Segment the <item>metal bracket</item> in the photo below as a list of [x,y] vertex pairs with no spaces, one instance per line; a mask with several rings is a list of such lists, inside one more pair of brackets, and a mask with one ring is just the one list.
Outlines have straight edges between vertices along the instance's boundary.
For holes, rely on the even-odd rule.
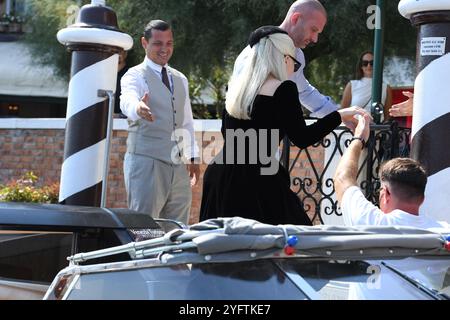
[[114,105],[115,99],[114,92],[110,90],[106,90],[98,89],[98,97],[106,97],[109,99],[108,116],[107,130],[106,141],[106,148],[104,156],[104,167],[102,188],[101,201],[101,207],[104,208],[106,207],[107,185],[108,176],[109,170],[109,155],[111,147],[111,143],[113,127],[113,117]]

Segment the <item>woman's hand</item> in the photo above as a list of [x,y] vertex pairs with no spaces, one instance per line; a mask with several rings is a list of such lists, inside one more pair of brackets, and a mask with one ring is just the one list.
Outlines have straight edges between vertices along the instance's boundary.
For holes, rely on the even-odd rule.
[[338,110],[341,116],[342,121],[346,127],[350,129],[353,133],[358,124],[358,121],[355,116],[359,115],[363,117],[367,115],[368,119],[372,119],[371,115],[365,110],[359,107],[355,106],[352,107]]
[[370,134],[370,124],[372,119],[369,115],[359,116],[361,115],[356,115],[355,117],[358,121],[354,134],[355,137],[359,137],[363,139],[366,144]]
[[394,105],[389,109],[389,115],[393,117],[412,116],[413,112],[413,100],[414,94],[408,91],[404,91],[402,92],[404,96],[408,97],[408,100],[405,101]]

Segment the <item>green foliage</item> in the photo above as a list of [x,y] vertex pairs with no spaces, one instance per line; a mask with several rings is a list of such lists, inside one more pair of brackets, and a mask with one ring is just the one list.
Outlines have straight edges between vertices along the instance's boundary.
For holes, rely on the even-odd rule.
[[[369,0],[349,0],[343,1],[321,0],[328,12],[328,22],[318,44],[305,50],[305,54],[307,62],[306,75],[309,81],[322,92],[340,102],[344,87],[349,80],[354,79],[356,65],[360,54],[368,49],[373,51],[374,31],[367,28],[367,21],[369,17],[367,10],[369,6],[374,5],[377,1]],[[416,39],[416,29],[412,27],[410,22],[398,13],[398,1],[385,1],[384,52],[385,57],[397,56],[413,60],[415,55]]]
[[[132,66],[142,62],[144,53],[139,41],[145,26],[151,19],[163,19],[172,24],[175,38],[175,50],[170,64],[187,75],[189,79],[196,81],[191,88],[191,94],[194,98],[208,85],[212,87],[217,100],[215,108],[218,112],[223,106],[223,94],[234,59],[245,46],[250,32],[261,25],[280,25],[293,0],[172,0],[168,1],[152,0],[107,0],[107,5],[113,8],[117,14],[120,29],[134,38],[134,49],[128,54],[128,65]],[[360,53],[373,47],[374,31],[367,28],[368,13],[367,8],[377,2],[371,0],[321,0],[328,12],[328,22],[318,44],[304,50],[307,62],[306,75],[309,81],[322,92],[339,101],[341,92],[347,81],[353,78],[355,64]],[[56,65],[60,74],[68,78],[70,57],[63,46],[56,41],[56,32],[67,25],[67,9],[78,2],[72,0],[32,0],[32,13],[31,22],[34,32],[29,35],[27,40],[31,45],[38,62]],[[416,32],[408,20],[400,16],[397,9],[398,1],[385,1],[386,9],[385,42],[385,55],[413,58],[415,54]],[[203,113],[201,104],[199,114]],[[83,5],[91,1],[84,0]]]
[[[215,118],[220,118],[222,114],[223,109],[225,108],[226,88],[232,71],[230,67],[223,68],[216,66],[212,68],[212,73],[209,78],[207,82],[208,86],[212,89],[212,94],[215,101],[214,106]],[[228,66],[232,65],[229,62],[227,65]]]
[[195,73],[207,78],[215,72],[212,70],[215,66],[224,67],[227,62],[232,61],[245,46],[250,31],[262,24],[275,23],[280,23],[290,3],[289,0],[280,1],[264,0],[257,1],[217,0],[173,0],[169,1],[149,0],[108,0],[108,5],[112,7],[118,15],[120,28],[124,31],[133,36],[135,43],[134,51],[131,55],[130,60],[134,65],[142,61],[143,53],[139,39],[146,24],[153,19],[163,19],[172,24],[175,38],[175,49],[171,64],[187,74]]
[[205,86],[205,80],[194,73],[192,73],[188,80],[190,97],[192,107],[193,117],[196,119],[208,119],[212,118],[212,117],[208,109],[208,105],[202,100],[202,93]]
[[5,186],[0,186],[0,201],[5,202],[22,202],[45,203],[58,203],[59,186],[58,182],[49,186],[39,187],[35,186],[39,178],[32,172],[28,172],[21,179],[9,183]]
[[25,40],[29,46],[32,54],[36,62],[46,65],[51,65],[55,66],[56,75],[68,81],[70,74],[70,56],[66,51],[65,47],[60,44],[57,40],[56,35],[58,31],[66,27],[68,16],[68,8],[76,2],[68,0],[30,0],[30,12],[33,12],[28,18],[28,25],[33,31],[26,34]]

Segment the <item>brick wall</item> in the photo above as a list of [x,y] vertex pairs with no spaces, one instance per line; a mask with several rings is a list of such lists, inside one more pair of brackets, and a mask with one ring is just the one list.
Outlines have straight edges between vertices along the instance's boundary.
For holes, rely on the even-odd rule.
[[40,178],[39,184],[44,185],[59,181],[62,160],[64,148],[64,131],[51,129],[50,130],[10,129],[0,129],[0,184],[4,184],[20,177],[28,171],[34,171]]
[[[28,171],[32,171],[40,178],[39,185],[47,185],[59,181],[64,149],[64,129],[29,129],[15,128],[11,129],[2,127],[0,129],[0,185],[19,178]],[[114,130],[110,158],[110,167],[107,198],[107,206],[117,208],[126,207],[126,194],[123,179],[123,158],[126,148],[127,130]],[[220,149],[223,143],[221,135],[218,131],[214,132],[204,132],[196,131],[196,140],[202,147],[203,162],[213,158]],[[200,180],[193,190],[193,199],[191,212],[190,223],[198,222],[203,180],[203,173],[208,165],[202,163]],[[293,176],[306,177],[304,176],[314,177],[309,161],[303,152],[293,171]],[[315,148],[311,153],[311,157],[320,170],[323,163],[323,149]],[[294,147],[291,151],[291,159],[296,158],[298,150]],[[299,187],[293,186],[293,190],[297,192]]]
[[[4,184],[12,180],[16,180],[22,176],[27,172],[32,171],[39,177],[38,186],[47,185],[60,181],[61,166],[63,161],[64,149],[64,130],[58,129],[35,130],[31,129],[0,129],[0,148],[1,152],[0,163],[0,184]],[[123,130],[118,131],[114,131],[110,159],[110,168],[108,184],[107,206],[114,207],[126,207],[126,196],[123,181],[123,156],[126,150],[126,144],[127,132]]]

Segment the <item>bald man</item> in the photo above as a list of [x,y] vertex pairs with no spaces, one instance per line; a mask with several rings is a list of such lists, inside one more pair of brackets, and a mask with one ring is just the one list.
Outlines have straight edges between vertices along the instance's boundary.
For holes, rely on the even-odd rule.
[[[291,79],[296,83],[299,93],[299,99],[302,105],[312,112],[310,116],[321,118],[338,109],[337,105],[330,97],[322,95],[316,88],[312,86],[304,76],[305,58],[302,49],[306,48],[309,44],[316,43],[327,22],[327,14],[325,9],[319,1],[315,0],[298,0],[293,3],[288,11],[284,20],[279,27],[287,32],[292,39],[296,47],[296,58],[301,64],[300,69],[294,73]],[[232,77],[238,76],[244,65],[244,61],[248,58],[251,49],[248,45],[241,53],[236,60]]]

